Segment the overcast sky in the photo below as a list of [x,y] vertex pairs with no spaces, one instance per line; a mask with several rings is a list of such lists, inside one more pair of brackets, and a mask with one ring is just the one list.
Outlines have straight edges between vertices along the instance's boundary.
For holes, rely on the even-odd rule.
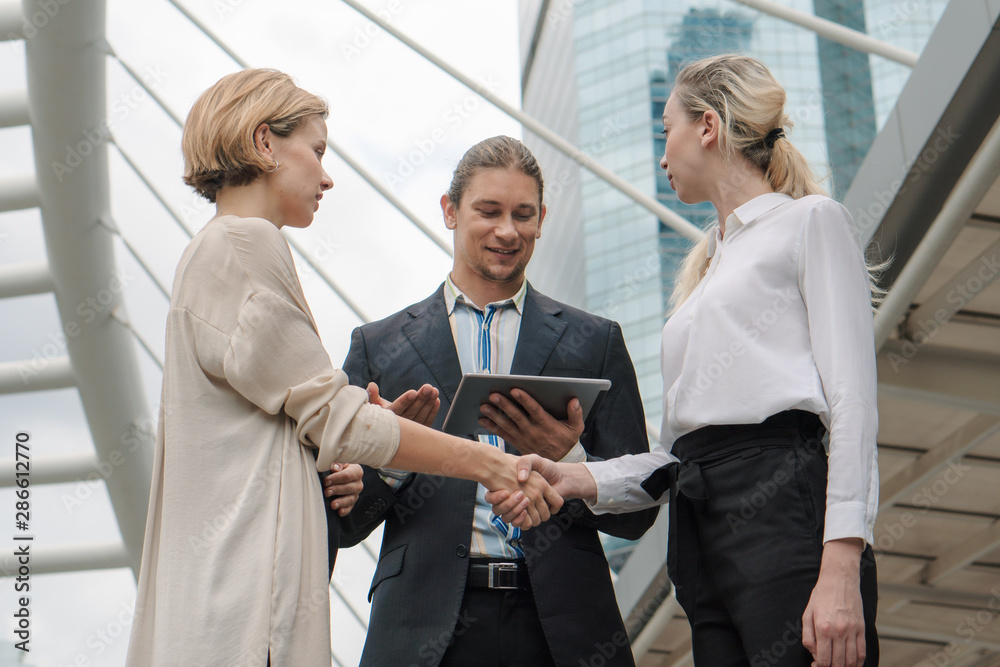
[[[520,126],[342,3],[329,0],[187,0],[183,4],[220,35],[229,46],[255,66],[275,67],[291,73],[304,88],[321,94],[330,102],[329,135],[395,191],[405,204],[449,242],[437,204],[463,151],[479,140],[497,134],[520,136]],[[310,229],[292,232],[321,266],[376,319],[430,294],[451,266],[450,258],[392,208],[331,152],[324,164],[335,182]],[[25,663],[41,667],[71,665],[116,666],[123,664],[136,587],[130,570],[117,570],[37,576],[32,579],[32,649]],[[165,0],[108,0],[108,40],[118,57],[138,73],[182,118],[198,94],[237,66]],[[515,105],[519,105],[517,11],[515,2],[462,2],[458,0],[370,0],[365,5],[386,12],[393,24]],[[181,213],[190,229],[198,230],[213,212],[181,183],[180,130],[112,57],[108,59],[108,117],[116,140]],[[113,148],[109,148],[113,219],[162,284],[168,286],[187,238]],[[31,432],[33,457],[94,451],[76,389],[0,397],[4,448],[0,459],[12,459],[14,434],[21,429]],[[121,540],[105,487],[84,482],[32,488],[32,529],[38,547]],[[58,336],[61,327],[52,295],[0,300],[0,362],[62,356]],[[161,357],[167,301],[118,242],[116,258],[123,272],[124,296],[130,320]],[[348,349],[350,330],[360,322],[320,279],[299,262],[306,293],[334,364],[339,365]],[[46,259],[39,211],[0,213],[0,265]],[[34,170],[29,128],[0,129],[5,149],[0,155],[0,179]],[[0,94],[26,86],[23,43],[0,43]],[[363,600],[371,565],[357,548],[338,562],[338,585]],[[360,631],[355,621],[345,618],[341,633],[334,618],[336,651],[349,665],[360,653]],[[155,414],[160,388],[160,371],[144,352],[138,351],[150,413]],[[14,606],[13,581],[0,581],[0,628],[8,628]],[[0,666],[12,638],[8,629],[0,632]],[[0,505],[13,511],[13,490],[2,490]],[[335,617],[346,617],[345,609],[334,609]]]

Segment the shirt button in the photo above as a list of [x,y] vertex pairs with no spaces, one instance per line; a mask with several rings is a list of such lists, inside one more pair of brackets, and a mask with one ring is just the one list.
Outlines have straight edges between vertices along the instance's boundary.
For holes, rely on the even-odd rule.
[[459,544],[456,549],[456,554],[459,558],[463,558],[467,556],[468,551],[466,546]]

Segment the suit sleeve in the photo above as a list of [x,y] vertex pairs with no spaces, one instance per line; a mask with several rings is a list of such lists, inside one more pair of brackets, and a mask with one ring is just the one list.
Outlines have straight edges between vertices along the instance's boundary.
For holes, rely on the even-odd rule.
[[[604,398],[581,440],[589,461],[605,460],[624,455],[648,452],[649,446],[644,413],[635,372],[619,324],[611,323],[600,376],[611,380],[612,386]],[[628,513],[595,515],[580,501],[570,501],[582,505],[574,513],[574,522],[620,538],[632,540],[639,538],[654,524],[659,507]]]
[[[352,511],[346,517],[341,517],[332,509],[329,502],[324,502],[327,514],[331,554],[335,554],[337,548],[348,548],[356,545],[364,540],[385,520],[387,511],[396,504],[397,499],[391,488],[384,482],[374,468],[363,466],[363,489]],[[364,335],[361,328],[356,328],[352,334],[351,346],[343,365],[343,369],[352,385],[366,387],[369,382],[378,380],[372,376]],[[333,541],[336,536],[340,536],[338,542]]]

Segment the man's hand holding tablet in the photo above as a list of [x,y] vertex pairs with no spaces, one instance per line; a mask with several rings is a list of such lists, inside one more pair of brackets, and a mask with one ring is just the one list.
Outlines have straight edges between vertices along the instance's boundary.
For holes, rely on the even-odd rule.
[[548,412],[524,390],[515,388],[510,391],[510,398],[499,392],[489,394],[489,403],[483,403],[480,407],[482,416],[478,420],[480,425],[503,439],[522,454],[537,454],[554,461],[560,461],[577,444],[584,430],[583,412],[578,398],[571,398],[566,407],[567,415],[566,420],[558,420]]
[[611,385],[610,381],[602,379],[480,374],[465,374],[460,384],[443,426],[446,432],[462,435],[492,433],[501,437],[521,454],[536,453],[553,460],[560,460],[578,443],[588,416],[597,406]]

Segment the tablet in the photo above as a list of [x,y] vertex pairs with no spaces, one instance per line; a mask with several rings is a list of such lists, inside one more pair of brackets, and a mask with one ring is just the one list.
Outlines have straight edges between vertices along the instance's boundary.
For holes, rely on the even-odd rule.
[[580,401],[585,423],[611,385],[611,380],[599,379],[513,375],[498,375],[483,373],[470,373],[463,376],[442,427],[442,431],[456,435],[472,435],[489,434],[488,430],[479,425],[480,405],[489,402],[489,395],[494,392],[501,393],[510,398],[510,390],[517,387],[531,396],[548,412],[557,419],[563,420],[567,418],[566,406],[573,397]]

